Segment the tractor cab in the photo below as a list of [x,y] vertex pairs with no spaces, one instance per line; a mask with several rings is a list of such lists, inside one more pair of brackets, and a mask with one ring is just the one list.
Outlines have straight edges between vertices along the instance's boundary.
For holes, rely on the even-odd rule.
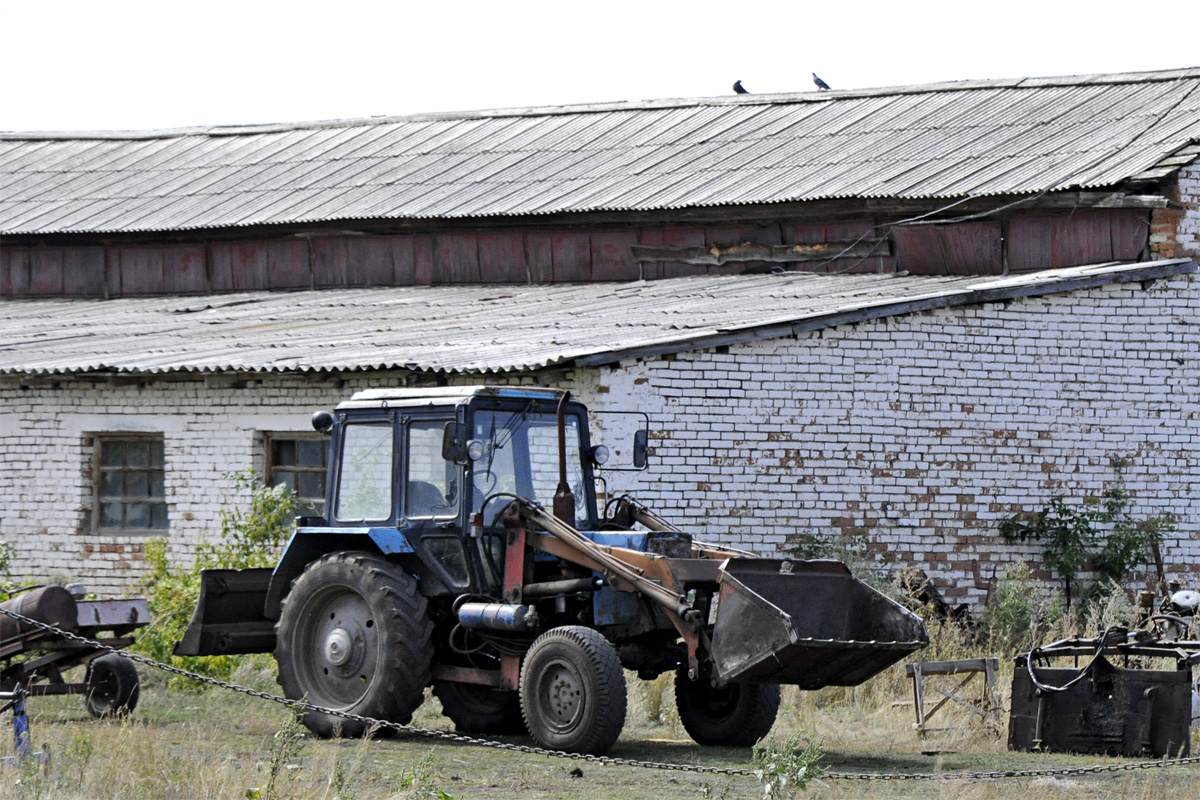
[[[427,593],[488,593],[500,582],[501,531],[496,517],[517,497],[570,514],[570,523],[579,530],[594,530],[599,526],[592,467],[606,458],[607,449],[590,445],[585,407],[561,391],[523,388],[470,387],[421,390],[378,389],[359,392],[333,411],[314,414],[314,427],[331,435],[325,518],[302,518],[294,542],[306,563],[312,556],[299,540],[308,535],[368,534],[383,553],[414,553],[433,582]],[[565,474],[567,492],[560,486]]]

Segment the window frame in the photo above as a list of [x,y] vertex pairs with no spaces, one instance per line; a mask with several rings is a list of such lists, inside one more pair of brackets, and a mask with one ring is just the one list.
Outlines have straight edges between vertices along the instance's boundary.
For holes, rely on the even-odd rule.
[[[93,509],[91,529],[93,533],[108,535],[161,535],[171,529],[170,506],[166,483],[167,463],[164,434],[158,433],[112,431],[92,434],[92,491]],[[151,473],[157,471],[162,473],[162,495],[147,494],[143,498],[147,505],[163,505],[165,520],[164,526],[108,526],[103,523],[103,506],[117,501],[122,505],[122,521],[126,516],[125,507],[141,497],[126,494],[108,495],[103,493],[104,475],[118,472],[123,475],[133,472]],[[130,468],[125,464],[118,468],[103,465],[103,451],[106,444],[127,443],[131,442],[158,443],[162,449],[162,461],[157,467],[149,464],[144,468]],[[152,491],[153,481],[148,479],[148,492]],[[153,510],[149,516],[153,521]]]
[[[395,418],[393,414],[376,415],[372,414],[342,420],[339,429],[337,443],[337,468],[334,475],[330,476],[334,483],[332,487],[327,486],[327,498],[332,504],[332,508],[327,505],[325,518],[334,524],[342,526],[367,527],[389,526],[394,524],[397,501],[397,491],[395,485],[395,476],[399,467],[399,454],[402,450],[399,439]],[[385,425],[390,428],[390,471],[387,484],[389,494],[388,515],[379,519],[342,516],[343,491],[346,487],[344,483],[346,463],[345,449],[347,442],[347,430],[361,425]]]
[[277,467],[274,462],[277,442],[316,442],[320,444],[322,464],[318,467],[304,467],[298,464],[291,466],[281,466],[277,468],[293,475],[293,488],[302,507],[306,497],[299,494],[299,481],[294,478],[299,473],[314,473],[319,475],[323,485],[319,497],[306,499],[317,499],[320,503],[315,509],[315,516],[324,516],[328,495],[328,487],[327,483],[329,436],[318,433],[283,431],[264,431],[263,454],[264,458],[263,469],[264,482],[268,486],[274,486],[274,477]]

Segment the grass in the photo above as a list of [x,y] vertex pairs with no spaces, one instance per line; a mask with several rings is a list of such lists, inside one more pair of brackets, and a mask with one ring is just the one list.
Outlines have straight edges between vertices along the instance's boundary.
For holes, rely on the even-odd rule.
[[[378,741],[316,740],[297,729],[286,707],[217,689],[195,692],[169,691],[165,679],[142,666],[142,703],[130,720],[95,720],[88,716],[79,697],[35,697],[28,700],[34,747],[52,752],[51,768],[0,766],[0,798],[224,798],[260,800],[383,800],[387,798],[615,798],[736,798],[764,796],[758,780],[751,776],[723,776],[599,764],[464,745],[409,735]],[[914,732],[911,687],[900,665],[860,687],[804,692],[785,686],[780,717],[771,735],[779,743],[798,732],[823,746],[825,770],[912,773],[1070,768],[1131,762],[1100,757],[1008,752],[1003,731],[983,724],[971,713],[947,707],[934,720],[946,729],[919,739]],[[1103,774],[989,781],[855,781],[823,779],[796,796],[831,798],[1019,798],[1036,792],[1040,800],[1063,798],[1153,798],[1194,796],[1200,766]],[[629,675],[630,699],[626,730],[609,755],[617,758],[744,769],[753,767],[749,748],[702,748],[692,743],[679,723],[669,677],[644,683]],[[234,680],[255,689],[274,691],[273,671],[264,665],[239,672]],[[417,726],[450,730],[436,699],[430,698],[413,719]],[[1011,680],[1011,667],[1003,664],[996,687],[1004,692]],[[531,740],[513,737],[504,741],[531,745]],[[1200,751],[1195,732],[1192,751]]]

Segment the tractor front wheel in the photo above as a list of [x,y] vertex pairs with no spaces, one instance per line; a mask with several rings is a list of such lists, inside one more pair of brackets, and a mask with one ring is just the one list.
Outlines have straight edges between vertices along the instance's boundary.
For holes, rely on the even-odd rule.
[[[432,624],[415,579],[381,557],[363,552],[334,552],[311,563],[293,585],[285,600],[277,628],[278,680],[288,698],[347,714],[406,725],[423,699],[423,691],[430,678]],[[314,711],[306,712],[302,721],[315,735],[359,737],[372,731],[373,722]],[[376,735],[391,736],[395,729],[377,728]]]
[[535,740],[548,749],[578,753],[601,754],[607,751],[617,739],[623,727],[626,713],[627,697],[624,673],[614,647],[598,631],[578,626],[564,626],[549,630],[537,638],[525,657],[520,679],[520,702],[526,726]]

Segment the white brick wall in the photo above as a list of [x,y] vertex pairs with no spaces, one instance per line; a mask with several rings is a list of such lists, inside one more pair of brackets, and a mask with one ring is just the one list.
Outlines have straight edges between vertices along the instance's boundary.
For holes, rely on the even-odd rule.
[[1194,258],[1200,255],[1200,162],[1195,162],[1180,171],[1178,181],[1181,204],[1185,210],[1184,216],[1177,225],[1176,240],[1181,250],[1181,254]]
[[1135,514],[1174,513],[1181,525],[1163,552],[1172,574],[1200,566],[1197,465],[1200,457],[1198,331],[1199,280],[1180,277],[1150,286],[1112,286],[1087,292],[890,318],[813,334],[636,363],[602,374],[600,398],[634,397],[639,408],[663,408],[654,419],[656,463],[672,462],[669,477],[647,476],[629,488],[695,533],[764,551],[782,547],[796,531],[823,534],[863,530],[895,559],[925,568],[952,597],[981,599],[970,574],[976,560],[986,578],[1017,557],[1036,561],[1040,546],[1009,546],[998,536],[998,522],[1018,510],[1036,510],[1057,493],[1069,499],[1099,495],[1113,478],[1110,457],[1126,458],[1126,487],[1134,496]]
[[[1038,546],[1007,546],[998,535],[997,522],[1017,510],[1038,508],[1056,493],[1071,498],[1100,493],[1111,478],[1110,456],[1127,459],[1127,484],[1139,515],[1170,511],[1180,517],[1180,530],[1164,552],[1172,573],[1200,565],[1197,471],[1200,361],[1200,279],[1193,276],[978,307],[947,309],[851,325],[800,336],[624,363],[619,367],[509,379],[567,387],[595,410],[633,408],[651,412],[655,456],[648,474],[610,473],[610,489],[631,492],[698,536],[768,551],[785,548],[795,532],[866,531],[879,550],[928,570],[950,597],[980,599],[970,578],[972,561],[981,562],[985,578],[1015,558],[1037,559]],[[18,570],[35,579],[63,573],[83,578],[101,594],[130,589],[138,573],[143,538],[100,537],[91,532],[90,434],[111,430],[163,432],[166,447],[171,552],[186,560],[198,539],[218,531],[218,508],[231,497],[222,473],[261,466],[260,431],[308,431],[311,412],[334,405],[359,387],[400,385],[406,376],[386,373],[344,381],[282,376],[240,383],[188,379],[143,385],[70,382],[22,386],[14,379],[0,380],[0,447],[6,467],[0,477],[0,533],[19,548]]]

